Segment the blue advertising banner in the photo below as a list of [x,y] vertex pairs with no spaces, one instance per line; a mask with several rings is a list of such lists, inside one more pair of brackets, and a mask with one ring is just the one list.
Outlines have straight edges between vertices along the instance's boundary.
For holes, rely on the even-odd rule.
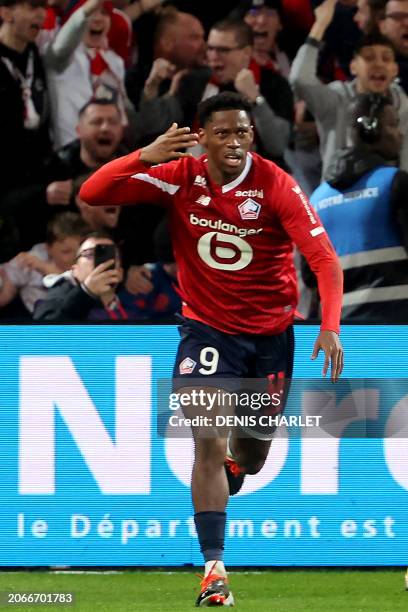
[[[194,529],[189,487],[193,445],[189,438],[161,437],[157,434],[157,381],[170,376],[178,339],[176,326],[0,326],[0,497],[2,510],[0,524],[0,565],[5,566],[69,565],[171,565],[202,564]],[[394,425],[406,411],[408,367],[408,327],[345,326],[342,335],[346,358],[344,377],[378,379],[376,386],[361,391],[356,384],[352,393],[370,393],[370,420],[381,422],[382,436],[364,439],[346,436],[347,422],[342,437],[299,435],[292,436],[289,428],[273,442],[267,463],[261,473],[247,478],[241,493],[229,501],[225,560],[228,565],[402,565],[408,562],[408,436]],[[297,326],[296,378],[319,379],[323,361],[309,361],[317,328],[312,326]],[[299,395],[299,415],[304,409],[303,398]],[[388,389],[392,378],[392,395]]]

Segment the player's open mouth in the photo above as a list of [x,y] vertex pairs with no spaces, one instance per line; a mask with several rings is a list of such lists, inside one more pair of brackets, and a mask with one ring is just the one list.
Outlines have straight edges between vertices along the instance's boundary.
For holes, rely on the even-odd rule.
[[32,24],[31,23],[30,28],[36,35],[40,30],[40,25],[36,24]]
[[241,153],[235,152],[237,153],[229,153],[224,156],[224,160],[225,160],[228,166],[234,167],[238,167],[242,162],[242,157]]
[[89,34],[92,36],[100,36],[104,33],[104,29],[103,28],[99,29],[93,28],[89,30]]

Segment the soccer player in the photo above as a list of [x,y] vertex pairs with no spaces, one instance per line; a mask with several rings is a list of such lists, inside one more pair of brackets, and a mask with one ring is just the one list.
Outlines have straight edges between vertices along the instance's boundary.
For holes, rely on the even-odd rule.
[[[184,303],[183,310],[184,318],[174,372],[177,386],[189,390],[189,379],[202,378],[211,388],[211,379],[264,378],[291,378],[293,362],[293,321],[298,297],[293,259],[293,243],[298,246],[317,277],[322,306],[322,326],[313,350],[312,359],[322,350],[325,355],[323,376],[331,366],[331,379],[336,382],[343,368],[343,351],[338,337],[342,292],[342,273],[334,251],[318,218],[299,187],[284,171],[271,162],[250,151],[254,136],[250,118],[251,106],[238,94],[225,92],[207,99],[199,105],[200,129],[198,135],[174,124],[167,132],[142,149],[103,166],[84,183],[79,196],[90,205],[119,205],[150,202],[168,206],[175,257],[179,268],[179,284]],[[249,438],[234,432],[228,444],[225,437],[200,436],[194,428],[195,458],[192,477],[192,494],[195,511],[195,524],[205,563],[205,574],[196,606],[231,606],[234,602],[223,561],[224,541],[228,495],[239,490],[245,474],[257,474],[267,458],[272,436],[258,435],[255,430]],[[199,159],[192,158],[186,150],[199,142],[208,152]]]

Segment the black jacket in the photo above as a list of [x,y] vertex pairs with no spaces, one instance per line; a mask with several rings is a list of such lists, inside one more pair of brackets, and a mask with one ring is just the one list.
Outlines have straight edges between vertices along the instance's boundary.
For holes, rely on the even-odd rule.
[[33,314],[34,321],[51,322],[77,322],[86,321],[91,310],[101,303],[85,292],[79,284],[63,277],[50,289],[46,298],[36,303]]
[[[15,186],[24,184],[29,171],[34,173],[51,150],[49,134],[49,109],[47,89],[44,69],[35,43],[29,44],[24,52],[20,53],[0,43],[0,131],[2,145],[0,149],[0,164],[2,175],[0,194],[3,194]],[[20,73],[25,77],[30,56],[33,58],[33,71],[31,87],[33,105],[41,119],[38,127],[34,129],[28,129],[24,127],[25,106],[23,102],[21,82],[16,74]],[[8,69],[7,62],[11,63],[13,73]]]
[[46,187],[52,182],[61,180],[74,179],[83,174],[87,174],[91,171],[80,159],[80,148],[79,141],[75,141],[62,149],[42,160],[31,172],[27,173],[26,180],[21,182],[19,186],[7,192],[0,200],[0,221],[13,226],[17,234],[14,246],[14,251],[6,257],[0,245],[0,261],[5,261],[14,256],[22,250],[29,250],[33,244],[45,241],[46,235],[46,229],[47,221],[57,213],[76,209],[74,200],[70,206],[49,206],[46,197]]

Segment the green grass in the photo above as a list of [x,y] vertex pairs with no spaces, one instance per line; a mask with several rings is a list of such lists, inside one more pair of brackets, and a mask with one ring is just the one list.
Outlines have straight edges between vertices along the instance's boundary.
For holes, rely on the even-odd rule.
[[[237,572],[231,574],[230,582],[236,601],[236,610],[259,612],[408,612],[408,592],[404,591],[402,571],[309,571],[293,571]],[[172,611],[179,612],[193,610],[199,581],[192,572],[129,572],[113,574],[58,574],[46,572],[0,572],[0,591],[35,592],[75,592],[75,602],[73,606],[37,605],[23,605],[1,606],[1,609],[19,612],[39,612],[53,610],[83,612],[129,612]]]

